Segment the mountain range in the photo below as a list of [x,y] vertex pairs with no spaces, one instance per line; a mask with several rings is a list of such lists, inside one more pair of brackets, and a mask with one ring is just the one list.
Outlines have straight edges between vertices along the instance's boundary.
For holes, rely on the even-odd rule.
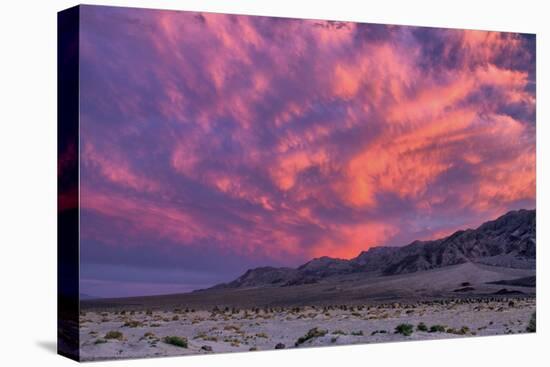
[[284,267],[260,267],[248,270],[238,278],[230,282],[216,285],[208,290],[260,288],[273,287],[282,287],[329,282],[340,277],[351,274],[368,277],[382,277],[419,272],[467,263],[487,265],[501,268],[522,269],[535,269],[536,245],[536,210],[527,210],[523,209],[509,212],[494,220],[484,223],[476,229],[461,230],[441,239],[426,241],[416,241],[401,247],[374,247],[362,252],[356,257],[348,260],[333,258],[326,256],[314,259],[296,268]]

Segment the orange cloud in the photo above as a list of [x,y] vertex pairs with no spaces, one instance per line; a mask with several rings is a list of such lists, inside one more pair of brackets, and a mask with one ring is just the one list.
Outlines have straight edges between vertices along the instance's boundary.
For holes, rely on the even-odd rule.
[[280,156],[276,165],[271,168],[271,173],[274,179],[275,183],[280,189],[285,191],[290,189],[295,185],[297,176],[305,170],[311,167],[318,167],[321,169],[325,169],[327,162],[327,154],[323,151],[312,152],[310,153],[301,149],[301,151],[291,152]]
[[336,65],[334,72],[334,80],[335,78],[334,87],[334,92],[336,96],[347,99],[355,96],[359,88],[361,81],[361,71],[345,67],[341,65]]
[[454,139],[462,137],[473,122],[476,114],[473,110],[459,110],[448,114],[443,118],[427,121],[417,129],[411,128],[406,132],[383,135],[350,160],[347,166],[346,174],[349,179],[344,185],[340,186],[340,191],[346,201],[355,206],[376,206],[375,194],[386,191],[395,193],[402,197],[417,197],[424,193],[429,183],[453,164],[450,155],[455,154],[445,150],[445,144]]
[[[82,103],[88,108],[88,139],[83,152],[84,171],[99,187],[88,186],[84,200],[86,209],[112,219],[114,226],[162,238],[188,246],[213,243],[235,253],[281,259],[327,255],[348,258],[373,245],[394,244],[417,233],[438,235],[461,223],[453,218],[452,223],[412,230],[404,226],[409,215],[425,218],[461,215],[464,223],[473,216],[487,219],[535,199],[534,116],[536,102],[529,50],[521,36],[495,32],[425,29],[413,27],[357,25],[350,23],[293,20],[160,11],[143,23],[150,27],[136,28],[133,22],[113,24],[112,39],[102,39],[94,49],[95,38],[83,36],[85,61],[92,66],[105,59],[102,70],[83,65],[88,84],[98,85]],[[153,167],[162,173],[162,180],[139,171],[138,167]],[[102,116],[116,116],[119,120],[103,132]],[[137,157],[128,152],[128,145],[137,151],[136,139],[145,144]],[[108,151],[103,150],[105,135],[113,139]],[[194,206],[182,205],[192,198]],[[118,52],[115,59],[105,52]],[[198,211],[207,207],[209,215]]]
[[388,116],[389,121],[401,122],[405,125],[414,126],[426,119],[430,119],[439,116],[447,109],[466,97],[473,89],[475,84],[474,79],[468,76],[462,75],[443,85],[429,85],[412,98],[397,104],[390,109]]
[[385,244],[388,239],[398,233],[398,228],[392,224],[373,221],[351,225],[332,227],[328,229],[329,236],[323,240],[312,249],[311,257],[329,256],[331,257],[349,259],[357,256],[360,252],[368,249],[371,247]]
[[349,46],[351,43],[355,34],[356,24],[351,22],[342,22],[320,21],[313,21],[307,20],[305,23],[312,26],[312,32],[320,47],[325,47],[329,48],[337,47],[339,48]]

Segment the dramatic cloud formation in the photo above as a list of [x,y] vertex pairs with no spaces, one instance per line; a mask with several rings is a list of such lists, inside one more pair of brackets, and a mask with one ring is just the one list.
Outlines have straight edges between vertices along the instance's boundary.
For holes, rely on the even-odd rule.
[[212,14],[83,6],[81,14],[81,173],[82,283],[85,294],[112,295],[182,291],[222,282],[256,265],[296,265],[318,255],[349,258],[374,245],[403,245],[413,240],[439,237],[493,218],[511,209],[535,207],[535,42],[534,35]]

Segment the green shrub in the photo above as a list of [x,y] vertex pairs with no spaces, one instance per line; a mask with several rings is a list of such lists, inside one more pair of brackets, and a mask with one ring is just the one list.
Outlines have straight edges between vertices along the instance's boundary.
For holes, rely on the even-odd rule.
[[414,328],[414,326],[410,324],[398,324],[400,325],[396,326],[395,331],[396,334],[401,334],[405,336],[409,336],[412,335]]
[[165,343],[184,348],[188,348],[188,343],[187,338],[183,337],[173,336],[166,336],[163,340]]
[[526,330],[528,332],[536,332],[536,312],[532,312],[534,313],[532,314],[527,327]]
[[439,332],[445,332],[446,330],[445,326],[436,324],[438,325],[432,325],[429,330],[430,333]]
[[417,331],[427,332],[428,330],[428,328],[425,323],[421,322],[417,325]]

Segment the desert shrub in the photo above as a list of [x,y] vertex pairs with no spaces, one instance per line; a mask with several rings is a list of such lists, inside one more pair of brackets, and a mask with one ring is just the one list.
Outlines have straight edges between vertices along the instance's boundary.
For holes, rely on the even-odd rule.
[[275,345],[275,349],[285,349],[286,345],[285,347],[285,344],[281,343],[279,343]]
[[428,330],[428,328],[425,323],[421,322],[417,325],[417,331],[427,332]]
[[207,334],[203,332],[199,332],[196,336],[193,337],[193,339],[201,339],[207,336]]
[[400,325],[396,326],[395,331],[396,334],[401,334],[405,336],[409,336],[412,334],[414,330],[414,326],[410,324],[398,324]]
[[335,343],[338,339],[338,337],[336,336],[331,338],[331,343]]
[[236,325],[225,325],[223,329],[227,331],[233,331],[235,332],[240,331],[240,326]]
[[356,336],[362,336],[364,335],[362,330],[358,330],[360,331],[353,331],[352,330],[351,335]]
[[178,315],[174,315],[172,318],[172,321],[178,321],[179,320],[179,316]]
[[188,348],[188,343],[187,338],[183,337],[175,336],[166,336],[163,340],[165,343],[184,348]]
[[143,323],[139,321],[133,320],[127,320],[123,325],[123,327],[126,327],[135,328],[143,326]]
[[536,332],[536,312],[532,312],[534,313],[532,314],[527,327],[526,330],[528,332]]
[[447,328],[446,331],[446,333],[460,335],[464,335],[470,332],[470,331],[469,327],[465,326],[463,326],[459,329],[451,328]]
[[263,333],[259,333],[255,334],[256,337],[261,338],[268,338],[268,335],[267,334],[262,332]]
[[385,334],[388,332],[385,330],[374,330],[376,331],[371,332],[371,336],[378,334]]
[[103,339],[98,339],[97,340],[96,339],[94,343],[95,345],[99,344],[102,344],[107,343],[107,340]]
[[436,325],[432,325],[429,330],[430,333],[439,332],[445,332],[446,330],[445,326],[437,324]]
[[334,330],[331,334],[336,335],[347,335],[347,333],[339,329],[338,330]]
[[124,336],[123,337],[123,333],[119,331],[109,331],[105,336],[104,338],[107,339],[113,339],[122,340]]
[[311,339],[324,336],[328,333],[328,331],[324,329],[320,329],[316,327],[314,328],[309,330],[305,335],[301,337],[296,341],[295,346],[300,346],[298,345],[302,344]]

